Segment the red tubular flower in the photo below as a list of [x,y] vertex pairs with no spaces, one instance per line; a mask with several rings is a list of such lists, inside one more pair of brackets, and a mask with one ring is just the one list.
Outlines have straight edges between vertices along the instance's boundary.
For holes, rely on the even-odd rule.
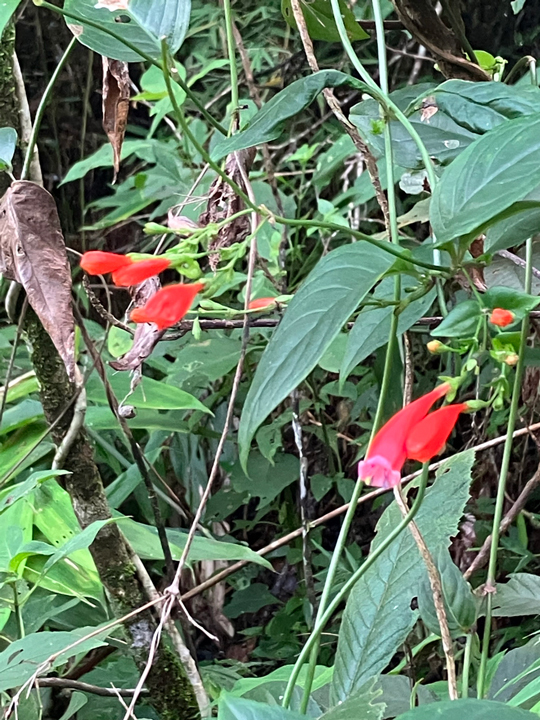
[[449,405],[428,415],[429,411],[435,402],[446,394],[450,388],[449,383],[444,383],[430,392],[407,405],[393,416],[377,433],[369,449],[365,460],[361,461],[358,466],[359,476],[372,486],[389,488],[398,484],[401,479],[401,470],[406,459],[414,459],[424,462],[440,452],[443,448],[457,420],[459,414],[467,407],[463,404]]
[[138,261],[134,261],[129,265],[123,267],[113,272],[112,279],[115,285],[121,287],[127,287],[136,285],[151,277],[159,274],[169,267],[171,263],[168,258],[157,257]]
[[513,323],[515,319],[515,315],[510,311],[506,309],[502,308],[494,308],[489,317],[489,321],[490,323],[499,327],[505,327]]
[[80,265],[83,270],[91,275],[104,274],[117,271],[121,268],[131,265],[133,261],[125,255],[101,251],[89,251],[84,253],[80,261]]
[[258,298],[250,301],[248,305],[248,310],[258,310],[262,311],[271,307],[275,304],[275,297],[267,297],[263,298]]
[[447,405],[429,414],[411,429],[406,439],[407,458],[424,463],[440,453],[443,449],[457,421],[459,414],[468,408],[465,403]]
[[160,330],[168,328],[181,320],[189,310],[197,293],[204,288],[204,283],[195,283],[191,284],[177,284],[169,285],[161,289],[148,301],[144,307],[134,309],[131,314],[131,320],[137,323],[143,323],[150,322],[155,323]]

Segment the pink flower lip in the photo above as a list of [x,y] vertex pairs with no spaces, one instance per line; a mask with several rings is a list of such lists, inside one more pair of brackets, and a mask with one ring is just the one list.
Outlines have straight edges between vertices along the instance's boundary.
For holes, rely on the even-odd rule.
[[401,475],[400,471],[394,469],[389,461],[384,456],[376,455],[366,460],[360,461],[358,465],[358,469],[359,477],[363,479],[366,484],[376,487],[380,487],[388,489],[399,484],[401,480]]

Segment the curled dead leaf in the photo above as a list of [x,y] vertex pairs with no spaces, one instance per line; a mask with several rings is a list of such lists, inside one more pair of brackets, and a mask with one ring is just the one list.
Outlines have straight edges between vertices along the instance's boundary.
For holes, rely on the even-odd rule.
[[0,201],[0,272],[8,279],[17,281],[25,289],[29,302],[52,340],[64,362],[70,379],[75,381],[74,326],[71,295],[72,280],[65,245],[55,202],[51,195],[40,185],[27,181],[15,181]]
[[[222,178],[218,177],[213,181],[209,191],[209,197],[206,211],[200,215],[199,222],[202,227],[212,223],[220,223],[245,208],[242,200]],[[216,269],[220,259],[220,249],[227,247],[236,242],[240,242],[249,234],[250,222],[248,216],[240,216],[219,230],[217,237],[209,244],[209,261],[212,271]],[[248,174],[255,157],[256,148],[251,148],[228,155],[224,172],[244,190],[246,190],[244,179]]]
[[124,139],[129,110],[130,92],[130,80],[128,64],[121,61],[103,57],[103,86],[102,90],[103,126],[113,148],[114,164],[114,183],[120,166],[121,151]]
[[[166,330],[159,330],[154,323],[145,323],[137,325],[132,346],[126,354],[109,363],[114,370],[125,371],[135,371],[139,369],[144,361],[148,358],[159,341],[164,334]],[[132,296],[134,307],[143,307],[151,297],[162,287],[158,277],[153,277],[130,289]]]
[[169,228],[172,230],[183,230],[188,231],[200,229],[200,225],[186,216],[174,214],[174,208],[169,210],[167,223]]

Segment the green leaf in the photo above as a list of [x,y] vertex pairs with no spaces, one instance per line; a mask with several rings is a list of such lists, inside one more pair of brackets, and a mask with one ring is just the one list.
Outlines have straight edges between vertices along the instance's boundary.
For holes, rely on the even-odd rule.
[[10,432],[16,429],[27,425],[39,419],[43,418],[43,410],[40,402],[31,399],[27,399],[10,408],[6,409],[3,415],[0,427],[0,436]]
[[[477,604],[470,586],[454,563],[447,548],[440,547],[434,555],[434,559],[440,574],[446,613],[450,633],[455,638],[464,636],[476,621],[477,613]],[[419,586],[418,599],[418,605],[421,617],[423,621],[432,633],[440,634],[440,627],[433,599],[433,592],[428,578],[425,576]]]
[[20,472],[33,465],[41,458],[49,453],[55,447],[52,443],[43,439],[46,428],[45,423],[37,422],[20,428],[10,435],[9,439],[4,442],[0,448],[0,465],[1,473],[0,482],[8,477],[15,478]]
[[540,226],[540,207],[526,210],[495,223],[487,229],[484,247],[486,253],[492,253],[518,245],[524,242],[537,233]]
[[[366,358],[387,342],[388,340],[394,306],[373,309],[368,306],[362,309],[348,337],[348,343],[341,368],[340,377],[342,381],[347,378],[351,371]],[[415,301],[411,302],[399,316],[397,334],[399,336],[409,329],[421,317],[429,310],[435,298],[436,290],[432,289],[427,294]],[[394,278],[384,278],[373,295],[374,299],[393,299]],[[406,293],[402,291],[402,298],[406,298]]]
[[540,148],[540,113],[507,121],[474,142],[459,156],[445,172],[433,193],[430,208],[431,223],[438,242],[446,242],[460,236],[471,236],[477,234],[502,212],[518,201],[524,199],[532,188],[536,188],[540,182],[540,165],[534,160]]
[[286,120],[290,119],[310,105],[324,88],[349,85],[358,89],[368,89],[365,84],[346,74],[335,70],[322,70],[295,81],[277,94],[258,111],[252,119],[247,128],[233,136],[217,144],[212,153],[212,159],[217,161],[232,152],[247,148],[274,140],[279,137]]
[[237,493],[248,493],[252,497],[259,497],[260,501],[257,507],[258,511],[267,506],[281,493],[283,489],[299,479],[299,466],[298,459],[293,455],[280,453],[276,454],[271,462],[257,452],[253,452],[249,457],[246,474],[242,469],[241,465],[238,461],[234,466],[231,473],[231,485]]
[[71,695],[68,707],[67,708],[59,720],[69,720],[83,707],[87,704],[88,700],[88,696],[81,692],[74,691]]
[[509,287],[493,286],[488,289],[481,298],[487,309],[502,308],[512,311],[516,316],[516,318],[520,318],[535,308],[540,302],[540,297],[536,297]]
[[510,580],[506,583],[497,583],[497,592],[494,598],[494,607],[493,614],[496,616],[509,617],[525,615],[535,615],[540,614],[540,577],[538,576],[526,573],[518,573],[510,575]]
[[[107,167],[113,167],[114,162],[113,157],[113,150],[110,143],[106,143],[94,153],[86,158],[75,163],[70,169],[60,185],[83,178],[90,171],[98,168]],[[138,153],[147,156],[152,149],[156,141],[150,140],[128,140],[124,141],[121,152],[121,161],[132,155]]]
[[[184,412],[178,411],[171,411],[164,413],[157,410],[147,410],[143,409],[137,411],[136,417],[127,421],[130,428],[134,429],[155,430],[165,430],[175,432],[188,432],[188,427],[184,420]],[[100,430],[111,429],[120,430],[119,424],[109,407],[88,407],[85,420],[87,426],[95,430]]]
[[461,720],[465,717],[469,720],[532,720],[538,716],[526,711],[509,707],[504,704],[485,700],[461,699],[462,700],[446,701],[419,707],[399,716],[396,720]]
[[[150,409],[195,410],[211,414],[210,410],[192,395],[178,388],[148,377],[144,376],[134,392],[130,395],[131,379],[128,373],[108,370],[107,375],[116,396],[120,401],[127,397],[126,402],[138,408]],[[95,371],[87,381],[86,387],[88,399],[94,402],[108,405],[106,394],[101,380]]]
[[376,681],[374,681],[338,705],[322,715],[320,720],[360,720],[381,720],[385,712],[386,704],[381,701],[382,690],[376,687]]
[[[352,589],[346,606],[340,631],[334,672],[333,693],[337,701],[344,701],[362,687],[367,680],[377,674],[389,663],[397,649],[405,640],[417,618],[417,612],[411,609],[411,600],[416,596],[418,585],[425,573],[424,565],[410,532],[406,530],[388,548]],[[449,458],[438,471],[436,482],[428,491],[415,520],[430,550],[449,545],[449,538],[455,534],[468,497],[474,453],[468,451]],[[382,515],[372,547],[377,547],[399,522],[402,514],[393,502]]]
[[[127,9],[111,11],[94,0],[66,0],[64,8],[86,20],[94,21],[118,34],[147,54],[155,58],[161,58],[160,38],[165,38],[172,54],[176,53],[180,47],[188,30],[192,0],[127,0]],[[142,56],[127,47],[123,43],[100,30],[89,25],[81,26],[73,20],[66,18],[70,28],[82,44],[104,56],[127,62],[138,62],[142,60]]]
[[2,36],[5,28],[7,24],[15,12],[21,1],[22,0],[3,0],[0,4],[0,39]]
[[[329,42],[340,42],[340,36],[335,21],[330,0],[300,0],[300,5],[306,24],[309,36],[314,40],[319,40]],[[354,14],[344,0],[339,0],[340,11],[350,40],[360,40],[369,38],[369,34],[364,31],[356,20]],[[291,0],[282,0],[281,11],[290,28],[298,29],[291,6]]]
[[228,693],[221,693],[218,702],[218,720],[305,720],[305,715],[290,711],[278,706],[271,706],[253,701],[236,697]]
[[269,588],[263,583],[252,583],[247,587],[235,592],[230,602],[223,609],[224,614],[229,618],[234,619],[245,613],[252,613],[257,612],[264,607],[283,603],[267,589]]
[[481,315],[481,309],[479,303],[475,300],[467,300],[456,305],[443,320],[440,325],[431,332],[431,335],[435,337],[456,337],[460,338],[469,337],[474,335]]
[[58,476],[70,474],[67,470],[47,470],[32,473],[24,482],[13,486],[5,490],[0,493],[0,514],[7,508],[11,507],[14,503],[32,492],[37,486],[50,479]]
[[[188,557],[191,563],[207,560],[245,560],[259,564],[271,569],[271,565],[268,561],[245,545],[217,540],[209,537],[196,535],[191,546]],[[160,542],[155,527],[136,522],[115,511],[115,518],[122,518],[121,528],[128,541],[137,555],[144,559],[157,560],[163,558]],[[166,528],[173,559],[179,560],[186,543],[187,533],[171,528]]]
[[510,85],[493,81],[480,83],[462,80],[448,80],[437,87],[433,93],[438,110],[445,113],[461,126],[477,134],[482,134],[491,130],[507,120],[540,112],[540,91],[539,87]]
[[0,171],[8,170],[11,171],[12,167],[11,163],[15,150],[17,142],[17,133],[12,127],[0,128]]
[[290,394],[311,372],[339,332],[347,319],[370,289],[391,265],[394,260],[387,253],[364,242],[359,242],[337,248],[321,259],[295,295],[261,358],[244,405],[238,435],[242,465],[246,466],[251,441],[257,429],[274,408]]
[[499,702],[510,703],[515,698],[534,680],[540,677],[540,641],[537,636],[523,646],[510,651],[502,658],[495,671],[489,687],[488,698]]
[[67,650],[73,643],[97,629],[93,627],[82,627],[70,632],[42,632],[31,634],[10,644],[0,655],[0,691],[4,691],[21,686],[36,672],[37,668],[53,654],[60,653],[54,660],[49,670],[64,664],[71,657],[105,645],[104,638],[112,632],[111,628],[89,639],[84,640],[73,649]]

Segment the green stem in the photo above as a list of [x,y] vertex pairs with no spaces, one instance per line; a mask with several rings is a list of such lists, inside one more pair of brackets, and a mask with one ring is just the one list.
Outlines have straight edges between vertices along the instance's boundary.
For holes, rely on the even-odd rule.
[[74,36],[70,42],[58,64],[44,92],[38,107],[33,124],[31,136],[26,151],[20,180],[26,180],[28,177],[33,156],[40,128],[44,113],[53,89],[59,76],[65,65],[73,48],[78,39]]
[[[506,485],[512,450],[513,436],[518,414],[524,363],[524,357],[529,327],[529,318],[528,313],[522,321],[518,364],[517,362],[505,443],[503,453],[492,527],[492,540],[490,552],[486,584],[487,592],[487,600],[480,666],[478,676],[477,694],[480,699],[484,697],[486,685],[487,666],[491,633],[493,602],[493,596],[495,587],[498,551],[500,535],[500,526],[504,508]],[[526,264],[525,291],[530,294],[532,283],[532,239],[528,238],[526,246]]]
[[[152,57],[132,43],[124,38],[119,34],[100,23],[84,17],[70,11],[55,6],[45,0],[32,0],[36,6],[43,7],[56,13],[74,20],[84,26],[90,26],[112,37],[156,67],[163,69],[160,63]],[[227,132],[223,127],[204,107],[197,97],[191,90],[187,84],[178,74],[175,80],[207,121],[222,134],[226,136]]]
[[358,581],[405,529],[414,518],[422,503],[425,493],[429,472],[429,463],[424,463],[420,478],[417,496],[409,512],[396,527],[370,554],[359,569],[354,573],[333,599],[321,617],[317,619],[313,631],[299,655],[289,679],[282,703],[283,707],[288,707],[300,672],[309,655],[331,617],[352,588]]
[[238,78],[235,51],[235,45],[233,31],[233,23],[231,5],[231,0],[223,0],[225,19],[226,32],[228,56],[230,67],[231,95],[231,105],[232,103],[230,134],[233,134],[236,122],[239,105],[238,82]]
[[472,630],[467,634],[463,660],[463,666],[461,684],[461,694],[462,698],[467,698],[469,689],[469,681],[473,638],[475,634]]

